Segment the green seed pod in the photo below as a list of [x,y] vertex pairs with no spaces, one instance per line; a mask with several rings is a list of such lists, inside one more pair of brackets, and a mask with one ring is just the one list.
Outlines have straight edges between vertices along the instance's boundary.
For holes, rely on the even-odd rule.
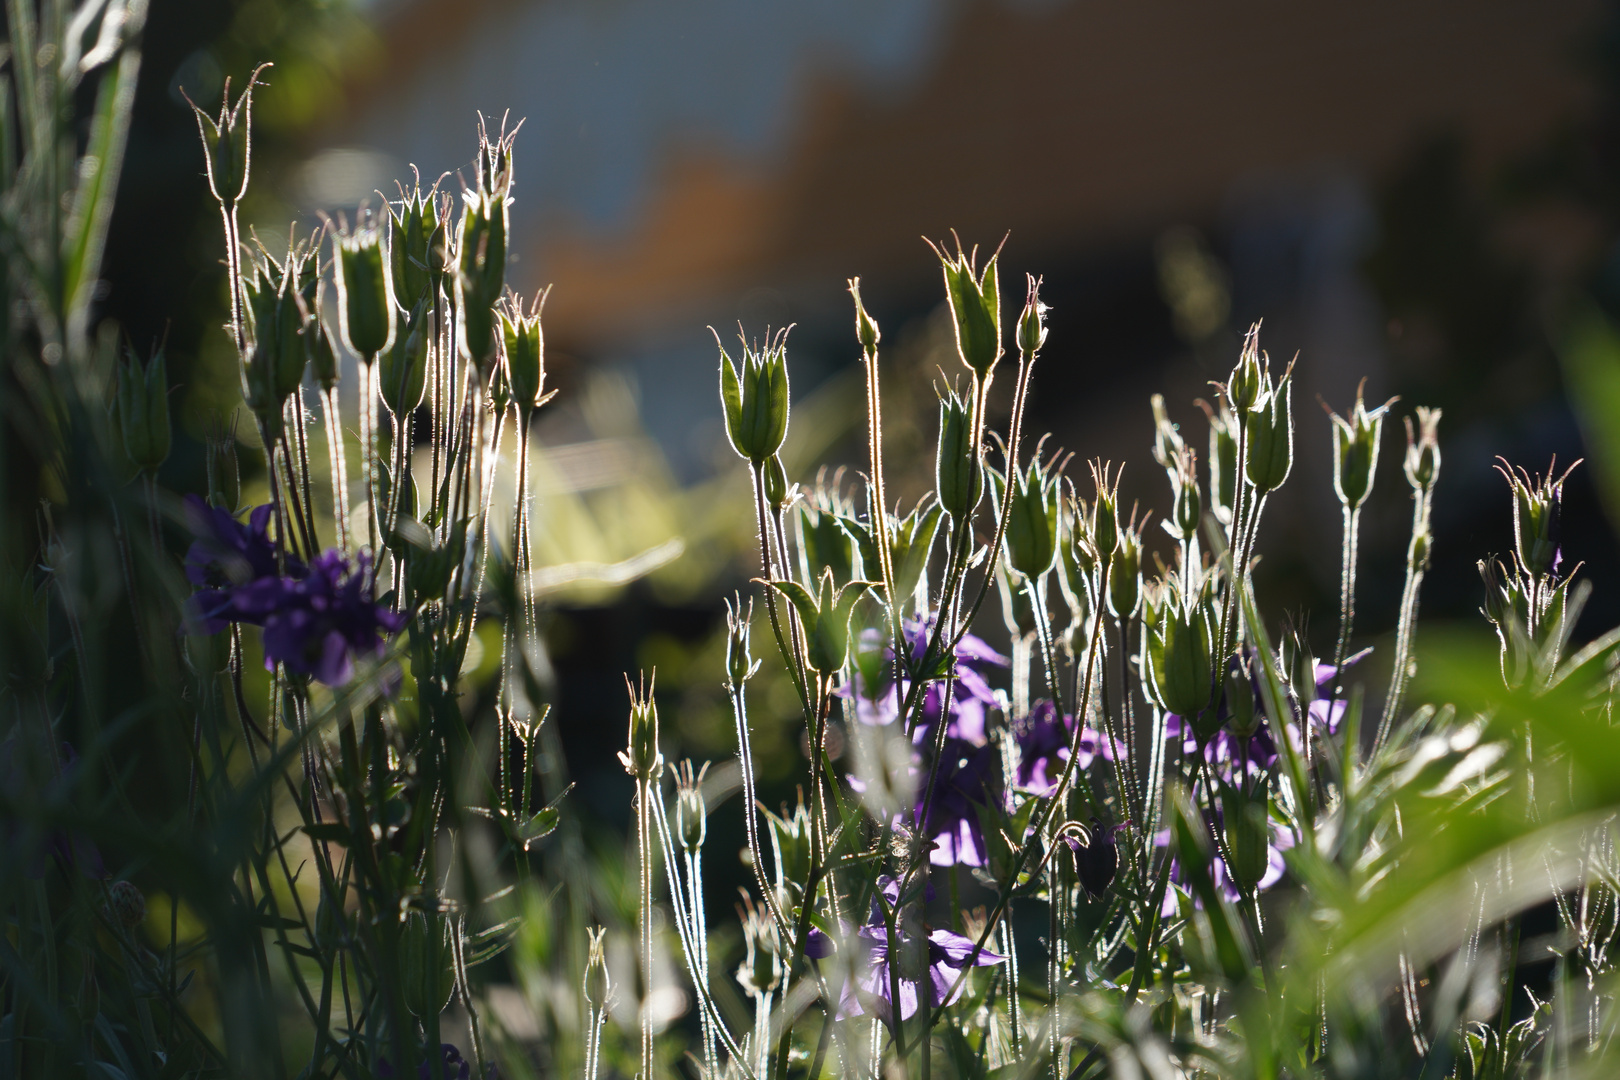
[[249,178],[252,91],[258,84],[256,80],[264,64],[249,77],[248,87],[233,106],[230,101],[229,79],[225,83],[219,117],[210,117],[192,103],[205,151],[206,172],[211,194],[224,206],[234,206],[245,193]]
[[153,473],[168,459],[172,438],[168,402],[165,354],[159,349],[143,370],[133,355],[117,367],[115,406],[124,451],[131,463],[144,472]]
[[1534,477],[1522,468],[1514,470],[1504,464],[1497,469],[1508,480],[1513,498],[1515,550],[1520,564],[1533,578],[1557,572],[1561,562],[1560,527],[1562,486],[1574,466],[1556,478],[1550,471],[1545,477]]
[[799,545],[804,561],[803,573],[806,580],[814,581],[824,572],[831,573],[837,583],[847,582],[860,576],[861,561],[856,539],[848,526],[852,523],[834,511],[825,493],[818,491],[815,499],[801,504],[799,508]]
[[810,872],[812,823],[809,812],[802,800],[802,792],[793,814],[782,817],[767,813],[777,870],[777,884],[789,897],[790,903],[796,903]]
[[1293,458],[1293,429],[1291,407],[1291,375],[1285,374],[1260,407],[1243,415],[1247,438],[1245,470],[1249,482],[1261,495],[1276,490],[1285,482],[1290,472]]
[[428,300],[424,299],[418,303],[393,345],[380,355],[379,378],[382,400],[395,417],[406,416],[419,406],[424,396],[430,334],[426,312]]
[[644,684],[638,692],[637,687],[629,686],[630,694],[629,736],[627,749],[618,756],[628,774],[644,782],[654,779],[662,771],[663,759],[658,746],[659,737],[657,709],[652,694],[652,684]]
[[943,512],[937,504],[925,499],[911,514],[897,522],[892,521],[890,545],[895,577],[895,600],[898,605],[908,598],[915,598],[920,607],[926,609],[928,591],[926,577],[927,567]]
[[494,307],[504,289],[508,218],[508,202],[506,191],[510,171],[495,174],[492,181],[487,180],[480,168],[480,190],[465,192],[459,245],[460,264],[456,279],[456,305],[461,317],[459,322],[460,350],[485,374],[497,351]]
[[599,1011],[605,1007],[611,993],[611,980],[605,956],[604,940],[606,927],[598,926],[590,929],[589,950],[583,981],[582,990],[585,1001],[592,1010]]
[[351,350],[368,363],[393,342],[396,330],[395,303],[389,257],[381,230],[373,225],[359,228],[349,235],[336,237],[335,280],[338,293],[341,335]]
[[1235,510],[1238,478],[1237,443],[1237,419],[1222,401],[1216,409],[1205,408],[1210,422],[1209,489],[1212,511],[1223,524],[1230,524]]
[[695,772],[690,761],[683,761],[677,768],[676,836],[686,853],[694,853],[700,849],[705,839],[707,810],[701,788],[703,777],[707,769],[707,764]]
[[958,528],[969,518],[982,499],[985,485],[982,464],[974,454],[971,410],[969,405],[961,400],[953,390],[948,390],[941,396],[939,434],[936,462],[936,493],[941,506]]
[[777,932],[768,912],[750,904],[743,918],[745,957],[736,974],[737,980],[749,996],[759,999],[772,994],[780,984],[784,973]]
[[1240,357],[1228,380],[1227,393],[1233,409],[1241,414],[1262,407],[1266,395],[1267,374],[1258,345],[1259,323],[1253,325],[1246,336]]
[[308,360],[304,337],[306,321],[304,308],[297,294],[291,289],[284,286],[276,305],[276,322],[273,344],[273,376],[274,392],[279,400],[284,401],[299,389]]
[[1021,355],[1027,360],[1033,360],[1044,343],[1048,332],[1045,323],[1045,315],[1048,309],[1039,299],[1040,280],[1026,273],[1027,287],[1026,304],[1020,316],[1017,334],[1017,342]]
[[547,292],[543,291],[535,297],[531,312],[526,316],[516,300],[512,308],[498,311],[504,347],[504,365],[512,396],[522,413],[537,407],[543,401],[545,380],[544,343],[540,314]]
[[1233,735],[1241,739],[1249,738],[1257,731],[1263,717],[1256,704],[1254,688],[1250,682],[1247,661],[1240,659],[1237,664],[1229,669],[1224,679],[1224,693],[1228,713],[1227,726]]
[[1111,477],[1107,466],[1093,460],[1091,468],[1096,495],[1093,503],[1089,534],[1093,550],[1099,559],[1106,559],[1115,551],[1120,539],[1117,490],[1119,474],[1115,474]]
[[1160,615],[1152,625],[1144,619],[1143,655],[1151,674],[1146,683],[1161,707],[1193,723],[1196,731],[1200,726],[1200,718],[1211,703],[1213,695],[1212,664],[1213,639],[1211,613],[1203,596],[1186,603],[1173,587]]
[[1416,490],[1427,492],[1432,489],[1437,478],[1441,462],[1441,455],[1437,437],[1437,429],[1441,416],[1441,410],[1418,406],[1416,410],[1418,425],[1415,431],[1412,416],[1404,417],[1407,439],[1407,447],[1404,468],[1409,484]]
[[770,339],[765,349],[750,347],[744,340],[740,368],[720,345],[720,392],[729,440],[738,454],[755,465],[762,464],[778,452],[784,442],[790,414],[790,393],[785,350],[786,330]]
[[981,380],[989,376],[1002,354],[999,299],[998,255],[992,255],[981,274],[976,267],[977,247],[971,253],[963,252],[959,240],[957,254],[949,256],[937,246],[933,249],[940,258],[960,357],[966,366]]
[[457,522],[442,542],[436,542],[428,531],[412,518],[404,515],[402,499],[402,515],[393,533],[408,546],[405,552],[408,585],[417,602],[443,599],[454,571],[463,561],[468,523],[467,518]]
[[437,186],[424,196],[418,182],[409,193],[403,193],[399,204],[388,207],[392,221],[393,238],[390,248],[393,276],[399,302],[408,310],[425,298],[430,298],[442,280],[443,262],[444,227],[436,212]]
[[859,289],[860,279],[856,277],[848,280],[848,287],[855,304],[856,334],[864,356],[875,356],[880,339],[880,331],[877,323],[867,312],[863,305]]
[[1152,454],[1154,460],[1164,468],[1170,470],[1175,468],[1178,455],[1183,451],[1185,444],[1175,424],[1169,419],[1163,395],[1157,393],[1150,396],[1150,404],[1155,424],[1155,433]]
[[421,1020],[438,1015],[448,1005],[454,985],[453,949],[448,921],[436,914],[428,915],[413,912],[408,915],[400,940],[399,961],[402,997],[408,1010]]
[[1267,818],[1267,792],[1258,785],[1252,794],[1246,794],[1236,787],[1226,787],[1222,792],[1222,816],[1228,849],[1233,863],[1228,867],[1234,881],[1242,892],[1250,894],[1263,878],[1269,866],[1269,826]]
[[[1046,471],[1037,458],[1031,462],[1026,475],[1013,471],[1009,512],[1004,539],[1005,554],[1012,568],[1032,580],[1045,574],[1054,566],[1059,538],[1059,475]],[[992,482],[998,487],[1004,481],[992,471]]]
[[734,607],[728,600],[727,607],[727,637],[726,658],[727,688],[731,693],[740,693],[744,684],[758,670],[760,662],[751,658],[750,645],[750,626],[752,614],[752,600],[744,610],[740,598]]
[[280,432],[282,426],[281,407],[285,398],[277,393],[275,361],[278,350],[276,336],[279,325],[279,297],[273,282],[256,272],[243,281],[251,324],[253,341],[242,369],[243,399],[267,433],[273,437]]
[[1173,509],[1169,524],[1172,535],[1183,541],[1194,538],[1202,518],[1202,503],[1193,453],[1185,448],[1176,456],[1176,466],[1170,473],[1173,492]]
[[209,435],[206,441],[206,465],[209,501],[212,505],[226,510],[234,516],[240,510],[240,477],[234,430],[221,430]]
[[1369,412],[1365,406],[1362,393],[1358,388],[1357,400],[1348,420],[1332,413],[1334,441],[1334,474],[1335,490],[1342,504],[1352,510],[1359,508],[1370,494],[1374,482],[1384,415],[1394,400]]
[[330,390],[340,382],[340,366],[337,355],[335,331],[330,316],[324,311],[324,287],[317,294],[315,318],[305,327],[304,342],[308,363],[316,381],[322,390]]
[[1109,574],[1108,607],[1111,614],[1120,619],[1127,619],[1135,614],[1142,598],[1142,590],[1140,570],[1141,544],[1140,534],[1134,529],[1125,529],[1120,532],[1117,546],[1111,557]]

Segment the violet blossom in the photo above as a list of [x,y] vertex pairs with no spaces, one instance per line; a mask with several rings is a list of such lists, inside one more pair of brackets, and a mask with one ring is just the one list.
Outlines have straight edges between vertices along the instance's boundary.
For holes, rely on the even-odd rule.
[[373,600],[370,556],[363,552],[351,562],[334,548],[316,557],[304,578],[263,578],[237,590],[236,606],[256,617],[264,627],[263,642],[267,669],[283,663],[289,672],[309,677],[330,686],[341,686],[353,678],[355,657],[378,657],[384,650],[386,637],[403,630],[408,618]]
[[191,599],[202,633],[218,633],[230,622],[258,622],[255,616],[236,605],[238,589],[258,581],[283,576],[302,578],[308,571],[302,562],[289,553],[278,553],[277,543],[268,536],[273,504],[265,504],[252,509],[247,523],[243,523],[221,508],[211,506],[194,494],[187,497],[187,515],[196,537],[185,558],[185,573],[196,591]]
[[[1013,733],[1019,752],[1017,787],[1039,796],[1049,795],[1055,788],[1070,755],[1074,723],[1073,715],[1063,714],[1060,723],[1058,709],[1050,700],[1035,702],[1028,715],[1013,722]],[[1078,769],[1086,769],[1099,757],[1108,761],[1115,760],[1122,749],[1114,738],[1087,727],[1080,734]]]
[[[975,951],[975,941],[947,929],[931,927],[923,918],[919,900],[912,899],[900,905],[900,882],[887,874],[878,879],[881,899],[874,898],[870,921],[857,932],[856,939],[864,948],[865,962],[852,987],[846,987],[839,1014],[846,1016],[862,1013],[893,1021],[894,995],[898,990],[900,1020],[909,1019],[921,1008],[932,1008],[955,1001],[960,996],[966,980],[960,974],[970,966],[988,966],[1005,961],[1005,957],[986,950]],[[890,957],[888,932],[883,913],[885,906],[895,909],[896,954]]]

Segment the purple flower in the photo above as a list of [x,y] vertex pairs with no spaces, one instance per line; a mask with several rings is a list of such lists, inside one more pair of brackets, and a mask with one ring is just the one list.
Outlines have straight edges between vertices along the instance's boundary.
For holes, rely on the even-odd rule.
[[[981,745],[986,741],[985,721],[988,709],[996,704],[996,696],[986,677],[989,670],[1009,663],[980,639],[968,633],[958,642],[955,652],[955,676],[947,734]],[[874,692],[857,681],[853,688],[857,717],[867,724],[884,725],[895,722],[901,703],[910,692],[910,680],[900,678],[897,692],[894,681]],[[913,736],[917,742],[932,742],[932,731],[939,721],[944,707],[945,680],[934,680],[925,691],[921,716]],[[905,625],[904,634],[913,662],[920,662],[926,651],[934,620],[911,619]],[[860,646],[867,651],[880,647],[877,634],[864,635]],[[892,643],[883,646],[884,661],[892,665],[893,649]]]
[[[1053,791],[1069,758],[1074,722],[1073,715],[1064,714],[1060,722],[1057,708],[1051,701],[1041,700],[1033,705],[1029,714],[1013,723],[1013,733],[1019,752],[1017,787],[1044,797]],[[1117,741],[1087,727],[1080,735],[1080,757],[1076,767],[1086,769],[1099,757],[1112,762],[1122,750]]]
[[896,953],[891,957],[882,903],[875,898],[870,921],[857,932],[856,939],[864,947],[865,963],[852,988],[847,988],[840,1010],[841,1016],[862,1013],[892,1020],[895,990],[898,994],[901,1020],[910,1018],[920,1009],[950,1003],[960,996],[965,979],[959,981],[960,973],[969,966],[988,966],[1001,962],[1006,958],[983,949],[974,955],[975,941],[949,930],[930,927],[923,919],[919,901],[915,898],[900,906],[899,882],[886,874],[878,879],[881,895],[890,909],[896,907]]
[[931,799],[919,799],[915,817],[921,819],[927,802],[927,815],[921,830],[936,841],[930,855],[931,864],[941,866],[961,865],[982,866],[986,864],[988,854],[979,810],[992,804],[992,784],[996,776],[997,756],[990,745],[977,746],[967,740],[946,735]]
[[362,552],[352,563],[334,548],[315,558],[304,578],[262,578],[238,589],[234,604],[245,613],[244,621],[258,621],[264,626],[263,641],[267,669],[281,662],[291,672],[312,678],[329,686],[343,686],[354,674],[354,658],[381,655],[386,637],[402,630],[408,619],[373,600],[370,557]]
[[[210,505],[194,494],[187,497],[187,514],[196,537],[185,558],[186,577],[197,590],[191,601],[202,632],[217,633],[229,623],[258,621],[236,604],[238,589],[258,581],[279,576],[283,573],[276,543],[269,537],[268,529],[273,510],[271,503],[254,508],[246,525],[224,510]],[[289,553],[283,555],[286,575],[298,579],[308,572],[303,563]]]
[[1102,896],[1114,879],[1118,866],[1117,836],[1125,827],[1124,823],[1104,828],[1093,818],[1088,845],[1082,846],[1072,835],[1065,838],[1072,855],[1079,883],[1089,898],[1095,900]]

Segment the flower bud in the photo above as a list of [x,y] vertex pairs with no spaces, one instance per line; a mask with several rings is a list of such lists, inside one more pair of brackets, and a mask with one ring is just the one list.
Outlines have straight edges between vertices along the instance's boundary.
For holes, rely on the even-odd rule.
[[1202,504],[1195,464],[1195,455],[1184,447],[1175,458],[1175,466],[1170,472],[1173,500],[1171,517],[1166,524],[1168,531],[1179,540],[1187,541],[1196,537],[1198,527],[1202,519]]
[[589,930],[589,952],[582,985],[584,999],[591,1010],[600,1011],[608,1001],[611,990],[611,980],[605,956],[604,940],[606,927],[598,926]]
[[737,366],[720,345],[720,391],[729,439],[738,455],[758,466],[779,451],[785,439],[790,409],[789,382],[786,361],[785,330],[772,337],[762,351],[743,342],[741,365]]
[[961,527],[977,507],[982,498],[985,484],[982,465],[974,453],[973,424],[970,405],[962,401],[952,389],[941,395],[939,436],[936,460],[936,491],[940,504],[956,526]]
[[1048,332],[1045,323],[1045,317],[1048,307],[1038,299],[1041,281],[1026,273],[1027,287],[1027,300],[1018,322],[1017,342],[1021,355],[1027,360],[1032,360],[1044,344]]
[[424,396],[430,333],[427,316],[427,300],[423,299],[409,316],[394,344],[380,355],[379,380],[382,400],[394,416],[403,417],[414,411],[420,404]]
[[1121,826],[1103,827],[1094,818],[1089,833],[1089,842],[1083,846],[1071,841],[1070,845],[1077,879],[1089,899],[1096,900],[1102,897],[1112,883],[1117,872],[1119,857],[1116,836]]
[[880,331],[877,323],[867,312],[863,305],[859,289],[860,279],[856,277],[848,280],[848,287],[853,299],[855,307],[856,334],[864,355],[868,357],[875,355],[880,338]]
[[971,253],[963,252],[959,239],[957,253],[951,257],[938,247],[933,248],[941,260],[959,356],[980,381],[988,376],[1002,355],[999,297],[998,255],[992,255],[981,274],[976,267],[977,247]]
[[448,1005],[454,984],[453,946],[449,939],[450,930],[449,921],[437,913],[423,914],[413,912],[407,915],[399,946],[399,961],[402,997],[407,1008],[414,1016],[423,1019],[438,1015]]
[[652,685],[644,684],[639,690],[627,681],[630,694],[629,735],[627,749],[618,755],[627,773],[643,782],[653,779],[662,771],[663,759],[658,744],[659,735],[657,708],[652,696]]
[[1420,569],[1427,569],[1429,563],[1431,539],[1428,527],[1425,523],[1415,530],[1409,543],[1408,560],[1408,565]]
[[498,311],[504,347],[504,364],[510,389],[521,413],[537,407],[543,400],[545,378],[544,343],[540,314],[547,292],[543,291],[536,296],[530,314],[524,315],[520,304]]
[[1120,531],[1117,548],[1111,557],[1109,574],[1108,605],[1110,613],[1119,619],[1127,619],[1135,614],[1141,601],[1142,594],[1140,570],[1141,540],[1139,532],[1132,528],[1127,528]]
[[733,693],[740,693],[744,683],[757,671],[760,662],[752,659],[750,651],[750,626],[752,614],[752,601],[744,608],[739,597],[735,607],[728,600],[726,617],[727,625],[727,637],[726,656],[727,688]]
[[[1054,565],[1059,538],[1059,475],[1045,470],[1038,458],[1031,461],[1026,475],[1014,470],[1010,478],[1012,489],[1004,540],[1005,553],[1012,568],[1032,580],[1046,574]],[[992,472],[992,480],[1001,482],[999,476]]]
[[168,389],[164,354],[160,348],[143,370],[132,354],[125,363],[118,365],[115,405],[124,452],[136,467],[149,473],[155,472],[168,459],[172,439],[168,403]]
[[1362,391],[1358,389],[1357,400],[1348,420],[1331,413],[1334,435],[1334,475],[1335,489],[1342,504],[1352,510],[1359,508],[1370,494],[1375,477],[1383,418],[1392,401],[1369,412],[1365,407]]
[[676,817],[676,836],[685,852],[692,853],[701,848],[706,834],[706,806],[701,787],[707,764],[695,772],[690,761],[682,761],[677,768]]
[[1404,417],[1407,439],[1407,447],[1404,468],[1409,484],[1417,491],[1431,491],[1436,481],[1441,462],[1441,455],[1437,437],[1437,429],[1442,410],[1418,406],[1416,410],[1418,425],[1414,430],[1413,417]]
[[1266,394],[1266,373],[1258,346],[1259,323],[1253,325],[1246,336],[1239,360],[1228,379],[1227,394],[1233,408],[1241,414],[1255,409],[1261,405]]
[[335,238],[336,255],[334,265],[339,304],[341,334],[348,347],[365,362],[370,363],[395,339],[395,304],[389,258],[381,230],[374,225],[367,225]]
[[1261,495],[1276,490],[1285,482],[1290,472],[1293,458],[1293,429],[1291,407],[1291,374],[1285,374],[1276,387],[1259,407],[1244,414],[1243,420],[1246,430],[1245,471],[1249,481]]
[[780,513],[791,502],[791,490],[785,470],[779,454],[774,454],[764,464],[764,485],[767,503],[773,511]]

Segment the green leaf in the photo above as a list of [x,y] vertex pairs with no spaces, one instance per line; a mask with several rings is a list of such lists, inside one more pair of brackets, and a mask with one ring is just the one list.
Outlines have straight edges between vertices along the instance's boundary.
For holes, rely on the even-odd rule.
[[79,164],[79,180],[70,216],[64,226],[62,261],[62,299],[70,325],[86,319],[94,282],[98,276],[129,127],[140,60],[134,52],[126,51],[102,78],[88,144]]

